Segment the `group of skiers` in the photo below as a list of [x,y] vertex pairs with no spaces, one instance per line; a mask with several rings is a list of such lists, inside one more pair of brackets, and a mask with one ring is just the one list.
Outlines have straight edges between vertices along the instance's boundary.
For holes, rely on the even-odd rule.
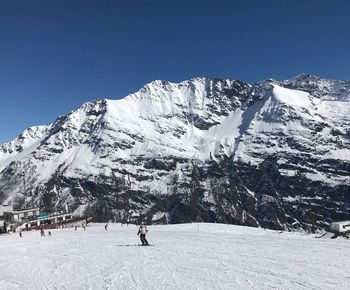
[[[41,229],[40,233],[42,238],[43,237],[45,236],[45,232],[44,229]],[[51,231],[48,231],[48,235],[51,236],[52,236]]]
[[[142,245],[143,246],[148,246],[149,244],[146,238],[146,235],[148,231],[147,227],[144,222],[141,222],[141,224],[138,230],[137,234],[138,236],[139,234]],[[40,232],[41,237],[45,237],[45,233],[44,229],[41,229]],[[107,232],[108,229],[108,224],[104,224],[106,225],[104,227]],[[19,232],[19,235],[22,239],[22,232]],[[48,231],[48,235],[51,236],[51,231]],[[77,226],[75,226],[75,231],[77,230]],[[85,226],[84,229],[85,231]]]
[[[41,237],[45,237],[45,233],[44,229],[41,229],[40,232]],[[22,238],[22,231],[19,231],[19,237]],[[48,231],[48,236],[52,236],[52,235],[51,231]]]

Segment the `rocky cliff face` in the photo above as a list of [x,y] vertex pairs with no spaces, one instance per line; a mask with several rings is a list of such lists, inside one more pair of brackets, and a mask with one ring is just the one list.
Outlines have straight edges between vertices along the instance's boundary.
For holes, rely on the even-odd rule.
[[78,214],[94,214],[98,220],[112,219],[118,221],[138,220],[143,219],[155,223],[165,223],[188,222],[198,220],[223,222],[280,229],[298,224],[305,228],[315,219],[320,226],[335,220],[350,218],[350,81],[335,81],[307,75],[301,75],[286,81],[267,80],[256,84],[250,84],[239,81],[208,78],[197,78],[177,84],[163,81],[155,81],[145,86],[138,92],[119,100],[99,100],[87,103],[49,125],[29,128],[16,139],[0,146],[0,202],[10,202],[20,206],[40,206],[46,210],[61,210],[67,204]]

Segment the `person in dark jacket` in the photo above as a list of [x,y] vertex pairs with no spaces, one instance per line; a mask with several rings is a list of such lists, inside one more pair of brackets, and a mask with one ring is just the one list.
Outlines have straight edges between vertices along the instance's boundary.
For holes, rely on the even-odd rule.
[[142,222],[139,228],[137,235],[140,235],[140,239],[142,244],[142,246],[146,246],[149,245],[148,241],[146,239],[146,234],[148,231],[148,230],[145,224]]

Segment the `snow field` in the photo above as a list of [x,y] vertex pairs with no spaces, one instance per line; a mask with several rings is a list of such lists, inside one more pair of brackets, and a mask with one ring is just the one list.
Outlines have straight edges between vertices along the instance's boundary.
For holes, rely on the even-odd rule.
[[94,224],[85,231],[79,228],[76,232],[72,229],[52,230],[52,237],[41,237],[39,232],[25,232],[22,239],[17,234],[0,236],[0,290],[28,289],[350,289],[350,275],[348,271],[350,267],[350,242],[346,240],[315,239],[313,235],[305,235],[298,233],[285,233],[279,234],[275,231],[220,224],[199,224],[199,232],[196,224],[149,226],[149,242],[155,242],[155,247],[139,247],[139,238],[136,234],[138,229],[135,225],[123,226],[119,224],[109,224],[108,232],[104,230],[104,224]]

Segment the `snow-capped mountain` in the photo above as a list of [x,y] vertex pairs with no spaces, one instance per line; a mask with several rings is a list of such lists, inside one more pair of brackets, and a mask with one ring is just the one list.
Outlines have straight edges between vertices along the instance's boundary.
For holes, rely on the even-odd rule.
[[127,220],[131,218],[145,219],[149,222],[176,222],[193,221],[197,219],[278,228],[285,228],[297,223],[306,226],[316,220],[320,225],[341,218],[350,218],[350,81],[329,80],[307,75],[301,75],[286,81],[269,80],[254,84],[250,84],[239,81],[208,78],[197,78],[176,84],[164,81],[155,81],[145,86],[139,91],[120,100],[99,100],[87,103],[49,125],[29,128],[16,139],[0,146],[0,202],[6,203],[10,202],[22,206],[37,205],[47,210],[61,210],[66,204],[77,213],[96,215],[97,219]]

